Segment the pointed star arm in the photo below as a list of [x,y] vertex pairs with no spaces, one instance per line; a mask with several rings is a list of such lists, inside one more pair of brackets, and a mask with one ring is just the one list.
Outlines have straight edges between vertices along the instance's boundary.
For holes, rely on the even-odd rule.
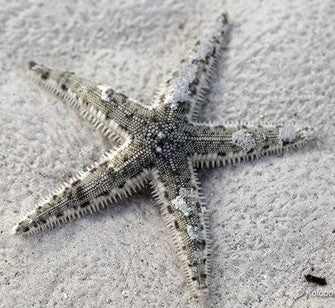
[[187,58],[182,60],[179,66],[176,70],[169,74],[162,90],[158,92],[155,105],[160,105],[162,109],[166,109],[178,114],[185,113],[191,119],[196,116],[200,106],[208,89],[208,85],[214,66],[218,60],[220,48],[224,39],[227,28],[227,15],[224,13],[217,18],[210,29],[206,33],[201,40],[197,41],[192,51]]
[[315,131],[310,127],[303,127],[299,128],[288,124],[278,125],[242,125],[231,126],[203,124],[194,124],[190,139],[192,140],[193,162],[198,166],[214,166],[217,164],[232,164],[243,160],[254,159],[264,155],[280,153],[292,148],[300,147],[307,143],[312,142],[315,138]]
[[197,176],[193,169],[191,161],[186,160],[173,165],[166,163],[162,163],[159,168],[155,169],[153,173],[153,179],[154,195],[161,207],[161,213],[172,235],[177,253],[181,261],[181,265],[186,277],[186,282],[194,296],[200,296],[205,294],[207,286],[208,265],[209,247],[207,215],[207,210],[201,200]]
[[86,214],[98,211],[117,200],[131,195],[142,187],[148,179],[149,171],[144,168],[139,171],[138,164],[145,165],[145,159],[136,154],[129,156],[129,152],[133,150],[131,145],[120,148],[117,152],[106,153],[102,160],[88,168],[79,174],[50,195],[24,220],[17,225],[15,232],[17,234],[30,235],[80,217]]
[[58,70],[49,68],[31,61],[28,65],[28,73],[33,80],[39,85],[51,92],[79,110],[80,114],[85,118],[92,122],[95,127],[101,131],[108,137],[113,137],[123,141],[126,137],[126,130],[137,129],[140,125],[142,119],[150,116],[151,110],[143,105],[129,98],[125,95],[112,89],[108,85],[96,83],[80,77],[71,72]]

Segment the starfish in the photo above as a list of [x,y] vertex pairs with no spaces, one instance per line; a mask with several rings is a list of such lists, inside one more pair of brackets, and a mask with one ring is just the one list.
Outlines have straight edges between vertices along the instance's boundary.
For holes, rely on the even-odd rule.
[[203,38],[197,41],[189,55],[182,60],[178,69],[169,74],[166,82],[150,106],[142,104],[113,89],[108,85],[96,83],[77,76],[71,72],[51,69],[31,61],[28,65],[27,72],[36,83],[56,95],[75,108],[107,137],[118,142],[120,146],[115,150],[106,152],[100,160],[80,173],[51,194],[25,219],[16,226],[15,234],[30,235],[93,212],[97,212],[121,199],[140,191],[146,184],[151,184],[154,197],[159,204],[162,215],[171,233],[176,251],[192,297],[206,297],[208,293],[210,260],[210,242],[208,218],[208,210],[202,196],[196,168],[233,164],[242,160],[252,160],[264,155],[281,153],[293,148],[300,147],[316,138],[314,131],[311,127],[296,127],[286,124],[275,125],[261,124],[213,125],[196,121],[201,107],[205,102],[213,69],[219,58],[220,47],[224,41],[228,23],[226,14],[221,14]]

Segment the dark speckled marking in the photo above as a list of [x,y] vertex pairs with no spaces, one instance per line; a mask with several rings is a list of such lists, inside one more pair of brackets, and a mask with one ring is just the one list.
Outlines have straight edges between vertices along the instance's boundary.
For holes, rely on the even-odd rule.
[[28,64],[28,68],[31,69],[32,69],[38,64],[36,62],[32,61],[31,60]]
[[41,79],[46,80],[49,78],[50,74],[50,72],[48,71],[46,71],[41,74]]
[[90,202],[88,201],[86,202],[85,202],[79,206],[82,208],[86,208],[85,207],[89,206]]
[[61,88],[63,91],[67,91],[68,89],[68,88],[64,83],[63,85],[62,83]]
[[77,179],[79,180],[74,181],[71,185],[73,187],[74,187],[78,186],[81,182],[81,180]]
[[102,192],[102,193],[97,196],[99,197],[108,196],[109,195],[109,191],[106,191]]

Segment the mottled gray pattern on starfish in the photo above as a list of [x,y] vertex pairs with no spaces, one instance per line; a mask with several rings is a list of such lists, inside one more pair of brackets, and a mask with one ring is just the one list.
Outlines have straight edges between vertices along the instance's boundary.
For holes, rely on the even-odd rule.
[[195,171],[195,167],[222,165],[255,158],[268,154],[282,152],[290,148],[301,146],[314,138],[313,129],[306,127],[299,129],[289,125],[209,125],[195,122],[198,110],[204,100],[213,67],[217,60],[227,25],[227,16],[222,14],[202,40],[197,41],[194,48],[188,57],[182,60],[179,69],[169,75],[165,85],[159,92],[151,107],[147,107],[114,90],[110,86],[89,81],[77,76],[73,73],[50,69],[33,62],[29,62],[28,73],[37,83],[79,110],[82,115],[90,121],[109,138],[116,138],[121,145],[116,151],[106,153],[101,160],[75,177],[52,194],[31,214],[16,227],[16,234],[30,235],[89,213],[98,211],[120,199],[131,195],[141,189],[145,183],[151,183],[155,199],[159,202],[162,214],[171,232],[186,280],[193,296],[198,297],[206,293],[208,282],[210,243],[208,232],[207,210],[201,196],[199,182]]

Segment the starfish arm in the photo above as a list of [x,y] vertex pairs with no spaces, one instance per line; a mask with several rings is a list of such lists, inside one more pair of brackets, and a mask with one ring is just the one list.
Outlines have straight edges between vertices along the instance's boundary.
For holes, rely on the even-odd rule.
[[209,245],[207,215],[207,210],[201,199],[197,176],[193,169],[191,161],[185,159],[185,161],[180,162],[171,169],[171,165],[161,163],[160,167],[153,171],[153,181],[154,195],[161,207],[161,212],[171,232],[178,255],[181,261],[181,265],[186,278],[186,282],[190,289],[192,296],[202,298],[206,295],[208,282],[208,269]]
[[15,234],[30,235],[80,217],[86,214],[99,211],[117,200],[131,195],[142,187],[148,179],[149,171],[144,168],[138,168],[138,164],[145,165],[144,159],[139,158],[132,146],[126,146],[114,152],[106,153],[101,161],[84,170],[46,198],[34,211],[18,224],[15,230]]
[[315,131],[310,127],[305,127],[299,128],[289,125],[247,125],[227,126],[219,125],[215,126],[206,124],[195,124],[190,138],[192,141],[193,161],[195,165],[200,167],[213,165],[213,167],[217,164],[233,164],[242,160],[254,159],[264,155],[281,153],[290,149],[300,147],[315,140]]
[[114,138],[120,141],[124,141],[127,136],[126,131],[132,128],[135,130],[139,127],[142,117],[150,116],[151,110],[139,103],[134,101],[123,94],[114,90],[110,87],[106,85],[96,83],[80,77],[71,72],[57,70],[48,68],[31,61],[28,65],[28,74],[37,84],[61,98],[66,102],[78,109],[81,115],[92,123],[96,128],[104,133],[108,137]]
[[224,39],[224,34],[226,33],[228,21],[226,13],[220,15],[212,26],[202,39],[197,41],[192,51],[187,58],[182,60],[177,70],[169,74],[162,90],[158,92],[155,104],[161,106],[162,109],[179,114],[184,112],[190,120],[194,118],[197,114],[199,108],[204,99],[208,89],[208,85],[214,66],[218,59],[220,47]]

